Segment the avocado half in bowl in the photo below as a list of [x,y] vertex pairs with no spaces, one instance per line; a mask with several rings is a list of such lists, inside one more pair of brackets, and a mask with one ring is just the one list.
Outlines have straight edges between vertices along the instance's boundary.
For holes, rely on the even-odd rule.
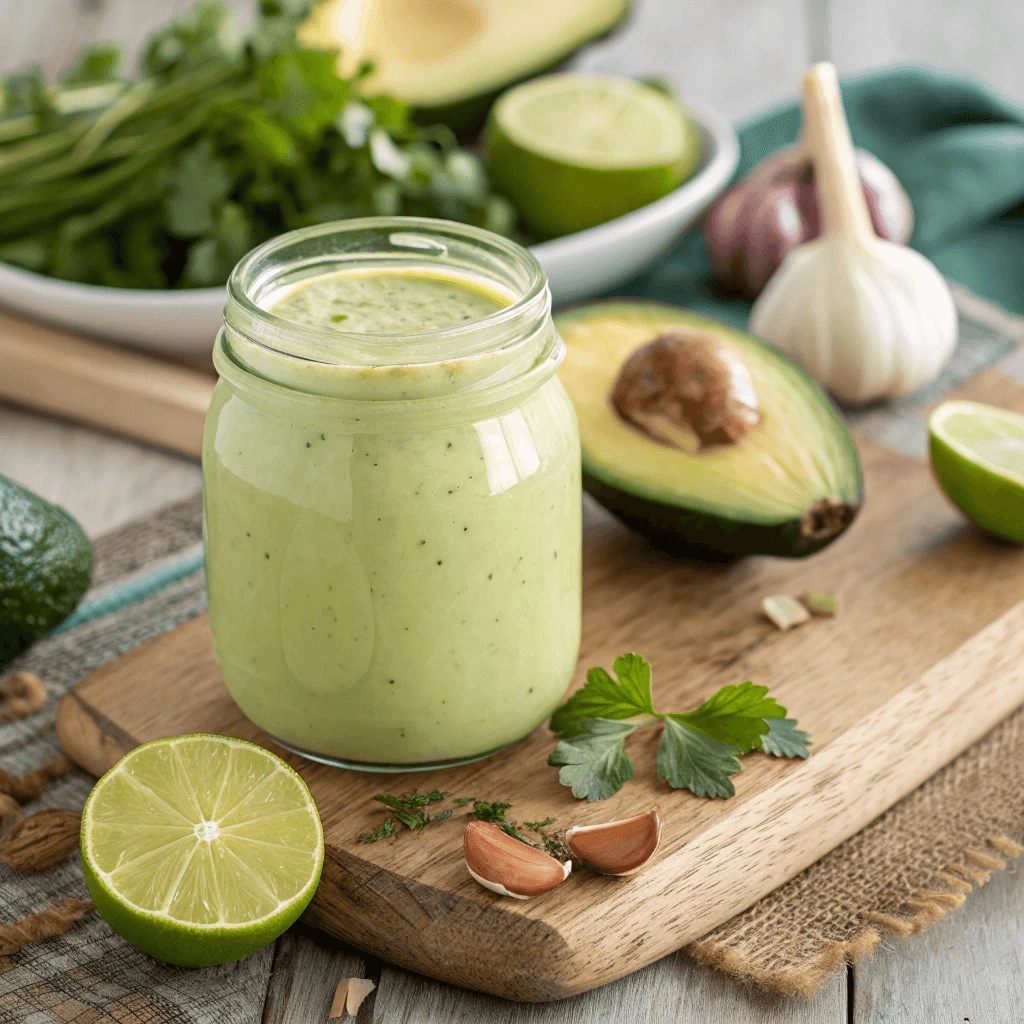
[[713,560],[757,554],[802,558],[827,546],[849,527],[862,504],[863,482],[856,446],[826,394],[802,369],[772,346],[736,328],[678,307],[648,302],[613,301],[570,309],[555,319],[568,350],[559,376],[575,404],[581,430],[584,488],[629,526],[672,553]]

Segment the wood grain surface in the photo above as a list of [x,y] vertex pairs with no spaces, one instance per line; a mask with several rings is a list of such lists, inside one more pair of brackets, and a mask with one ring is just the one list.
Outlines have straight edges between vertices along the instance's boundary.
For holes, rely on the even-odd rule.
[[[438,1022],[607,1024],[642,1020],[726,1024],[934,1024],[938,1021],[1015,1024],[1024,1018],[1024,972],[1020,970],[1021,873],[1002,871],[963,908],[919,938],[892,943],[839,977],[813,1000],[765,1000],[676,954],[627,979],[559,1004],[518,1006],[385,967],[373,1017],[378,1024],[434,1024]],[[616,73],[666,74],[684,87],[684,94],[716,105],[732,118],[750,113],[794,93],[794,74],[810,59],[835,58],[844,72],[896,59],[953,61],[993,81],[1024,101],[1024,67],[1012,26],[1022,10],[1016,0],[987,0],[979,6],[956,0],[870,0],[806,0],[780,5],[774,0],[712,0],[699,4],[668,0],[643,0],[626,31],[584,54],[585,67]],[[3,407],[0,411],[0,470],[70,509],[93,537],[195,491],[199,483],[198,464],[92,430]],[[189,6],[189,0],[0,0],[0,71],[41,61],[51,80],[68,66],[80,47],[96,39],[122,39],[133,61],[146,33]],[[277,961],[265,1007],[259,991],[252,1016],[239,1005],[237,1021],[278,1023],[291,998],[310,1010],[303,993],[318,986],[326,960],[310,951],[347,956],[306,935],[303,953]],[[39,1024],[56,1024],[61,1008],[39,1009]],[[252,9],[251,0],[228,0],[242,14]],[[278,941],[283,949],[293,948],[290,934]],[[1018,360],[1017,377],[1024,383],[1024,360]],[[302,1015],[312,1024],[324,1018]]]
[[[554,740],[543,728],[504,754],[463,768],[412,776],[400,784],[513,802],[520,821],[555,816],[562,825],[610,820],[660,802],[665,822],[662,848],[654,864],[627,882],[581,873],[552,893],[526,903],[494,897],[468,878],[460,854],[461,813],[442,825],[369,846],[356,837],[379,823],[381,779],[294,760],[309,784],[324,821],[328,855],[322,883],[306,919],[386,960],[462,986],[526,1001],[561,998],[622,977],[696,938],[784,882],[873,819],[1024,702],[1024,551],[987,540],[946,503],[925,465],[867,441],[860,442],[869,501],[847,538],[805,563],[758,559],[709,568],[664,558],[609,518],[589,523],[584,539],[584,629],[577,683],[586,668],[630,649],[645,653],[654,667],[656,700],[667,708],[691,708],[721,685],[749,678],[767,684],[814,738],[814,754],[807,763],[750,757],[731,801],[703,800],[658,784],[653,765],[655,735],[630,740],[638,777],[612,799],[595,805],[575,802],[545,762]],[[204,616],[137,648],[86,679],[61,705],[57,726],[67,753],[96,774],[137,742],[185,732],[223,732],[269,743],[242,715],[222,685]],[[821,589],[840,596],[841,615],[778,633],[757,611],[763,595]],[[979,378],[969,393],[1024,409],[1024,390],[994,372]]]
[[196,457],[200,456],[205,415],[216,381],[209,373],[80,337],[0,310],[0,399],[81,422]]

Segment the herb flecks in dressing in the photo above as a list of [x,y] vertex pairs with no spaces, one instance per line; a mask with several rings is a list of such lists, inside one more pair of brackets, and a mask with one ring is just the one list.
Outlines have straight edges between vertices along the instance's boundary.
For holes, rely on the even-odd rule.
[[341,271],[309,281],[271,301],[269,308],[275,315],[295,323],[321,330],[376,334],[406,334],[448,329],[481,320],[509,305],[509,300],[500,294],[461,277],[406,270],[375,270],[371,272]]

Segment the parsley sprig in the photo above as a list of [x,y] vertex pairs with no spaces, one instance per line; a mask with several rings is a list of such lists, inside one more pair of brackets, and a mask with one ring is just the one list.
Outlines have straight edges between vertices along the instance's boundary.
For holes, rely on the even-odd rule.
[[594,801],[609,798],[634,776],[636,770],[624,747],[627,736],[640,729],[660,724],[662,730],[656,757],[657,776],[674,788],[686,788],[698,796],[727,798],[736,794],[731,778],[741,770],[740,756],[759,750],[776,757],[809,757],[810,738],[764,688],[749,681],[724,687],[697,708],[686,713],[660,713],[653,706],[651,666],[641,655],[627,652],[613,663],[614,678],[600,666],[588,671],[586,684],[555,711],[550,724],[561,740],[547,761],[560,768],[559,779],[578,798]]

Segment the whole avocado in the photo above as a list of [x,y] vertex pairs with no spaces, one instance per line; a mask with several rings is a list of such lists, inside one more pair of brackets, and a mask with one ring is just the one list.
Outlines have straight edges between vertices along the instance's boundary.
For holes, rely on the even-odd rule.
[[0,669],[66,618],[74,609],[90,584],[93,567],[92,548],[81,527],[63,508],[54,505],[0,474]]

